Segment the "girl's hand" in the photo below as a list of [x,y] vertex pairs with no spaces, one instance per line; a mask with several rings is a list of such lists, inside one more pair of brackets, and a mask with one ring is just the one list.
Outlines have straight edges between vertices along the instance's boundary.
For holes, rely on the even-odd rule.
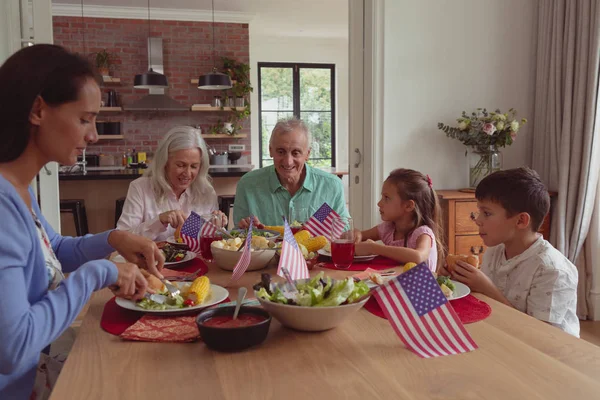
[[183,225],[184,221],[186,220],[186,216],[184,214],[181,210],[171,210],[162,213],[159,215],[159,219],[162,224],[166,226],[169,225],[175,229]]
[[129,299],[136,301],[142,298],[146,292],[150,290],[146,279],[142,274],[138,266],[132,263],[118,263],[117,261],[116,265],[118,272],[117,282],[109,288],[117,296]]
[[437,274],[440,276],[445,276],[450,277],[451,275],[447,267],[447,264],[443,264],[445,265],[439,267]]
[[221,227],[226,228],[228,223],[228,219],[226,215],[222,212],[220,210],[216,210],[211,213],[214,215],[220,216]]
[[357,244],[361,243],[362,241],[362,232],[358,229],[354,229],[354,235],[355,239],[354,243]]
[[495,287],[491,280],[479,269],[463,261],[456,261],[456,266],[454,271],[451,275],[451,278],[465,284],[471,288],[471,290],[484,294],[490,293]]
[[373,248],[375,244],[376,243],[371,240],[366,240],[368,241],[357,243],[355,245],[355,255],[358,256],[372,255],[374,252]]
[[162,252],[153,241],[147,238],[133,234],[127,231],[122,231],[114,230],[109,234],[108,241],[110,245],[128,261],[148,270],[152,274],[160,278],[164,278],[160,272],[164,265],[165,259]]

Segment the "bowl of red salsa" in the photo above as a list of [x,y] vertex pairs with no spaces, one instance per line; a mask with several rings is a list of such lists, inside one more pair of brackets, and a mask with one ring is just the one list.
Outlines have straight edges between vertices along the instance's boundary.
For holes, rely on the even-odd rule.
[[211,309],[207,310],[199,314],[196,320],[202,339],[209,348],[220,351],[240,351],[259,344],[263,342],[266,338],[268,333],[271,321],[271,315],[260,307],[241,306],[237,320],[233,320],[233,315],[235,306]]

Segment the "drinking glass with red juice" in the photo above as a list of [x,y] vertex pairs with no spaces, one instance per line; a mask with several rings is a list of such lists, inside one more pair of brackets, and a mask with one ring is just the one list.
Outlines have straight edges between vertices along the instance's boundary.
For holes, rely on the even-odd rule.
[[355,252],[353,219],[349,217],[335,217],[332,221],[332,231],[331,236],[332,240],[331,245],[331,255],[333,263],[337,269],[348,269],[352,264]]
[[[222,235],[216,231],[207,235],[205,230],[201,230],[200,235],[200,257],[204,260],[209,262],[213,260],[213,254],[212,256],[211,246],[212,242],[217,241],[222,239]],[[205,214],[200,216],[207,222],[204,223],[210,223],[218,228],[222,227],[222,221],[220,215],[210,214]]]

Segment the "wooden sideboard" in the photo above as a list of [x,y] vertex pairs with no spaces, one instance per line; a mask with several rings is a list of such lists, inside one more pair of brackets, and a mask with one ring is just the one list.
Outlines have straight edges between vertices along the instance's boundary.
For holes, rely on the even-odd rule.
[[[483,254],[487,248],[478,233],[478,228],[473,219],[477,211],[477,201],[474,193],[467,193],[456,190],[441,190],[436,192],[440,200],[440,204],[442,211],[444,238],[449,254],[469,254],[478,255],[481,263]],[[547,214],[539,231],[547,241],[549,239],[551,224],[551,211]],[[549,192],[551,197],[555,197],[558,194],[554,192]]]

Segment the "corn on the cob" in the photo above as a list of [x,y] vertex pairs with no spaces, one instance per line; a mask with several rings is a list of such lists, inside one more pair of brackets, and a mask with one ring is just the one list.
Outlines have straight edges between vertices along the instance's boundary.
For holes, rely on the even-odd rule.
[[309,232],[305,230],[301,230],[294,234],[294,237],[297,243],[301,244],[305,244],[305,243],[311,236],[310,232]]
[[195,305],[201,304],[206,298],[210,292],[210,281],[206,276],[202,276],[195,279],[192,283],[190,287],[188,296],[187,300],[192,300]]
[[309,252],[315,252],[325,247],[325,246],[328,242],[328,240],[323,236],[318,236],[316,237],[307,239],[304,244]]
[[266,230],[275,231],[279,233],[280,235],[284,235],[284,227],[282,226],[264,226],[265,231]]
[[413,262],[409,262],[405,264],[404,264],[403,268],[403,272],[405,272],[417,266],[417,264]]

